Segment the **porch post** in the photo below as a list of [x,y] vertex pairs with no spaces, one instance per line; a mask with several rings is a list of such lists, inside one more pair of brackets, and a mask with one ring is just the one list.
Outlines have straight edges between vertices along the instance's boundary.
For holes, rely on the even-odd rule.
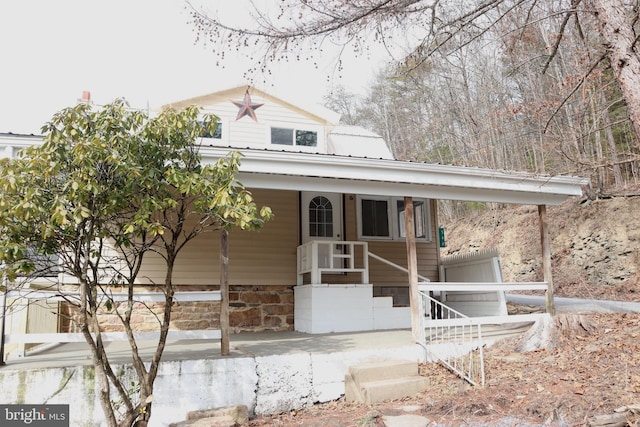
[[225,229],[221,230],[220,253],[220,291],[221,295],[220,308],[221,349],[221,354],[225,356],[229,355],[229,297],[228,274],[228,233]]
[[415,238],[414,210],[412,197],[404,197],[404,225],[406,240],[408,268],[410,303],[411,313],[412,336],[415,343],[425,343],[425,335],[418,284],[417,258]]
[[3,274],[2,279],[2,289],[0,295],[0,320],[1,324],[0,329],[0,366],[4,366],[5,364],[4,356],[5,340],[6,309],[6,297],[8,290],[8,283],[6,275],[7,274]]
[[554,316],[555,314],[553,283],[551,264],[551,253],[546,210],[546,205],[538,205],[539,220],[542,250],[543,274],[544,281],[547,282],[546,301],[546,312]]

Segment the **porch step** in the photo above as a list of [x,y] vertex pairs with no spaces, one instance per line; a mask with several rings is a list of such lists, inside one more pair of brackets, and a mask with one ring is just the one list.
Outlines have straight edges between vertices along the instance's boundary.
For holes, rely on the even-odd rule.
[[249,418],[248,409],[246,405],[234,405],[224,407],[202,410],[192,411],[187,414],[187,420],[170,424],[169,427],[233,427],[239,425],[247,425]]
[[384,361],[382,362],[367,363],[349,367],[349,371],[345,376],[345,397],[347,401],[355,401],[372,404],[386,400],[397,399],[415,394],[429,387],[429,380],[419,375],[417,362],[405,361]]

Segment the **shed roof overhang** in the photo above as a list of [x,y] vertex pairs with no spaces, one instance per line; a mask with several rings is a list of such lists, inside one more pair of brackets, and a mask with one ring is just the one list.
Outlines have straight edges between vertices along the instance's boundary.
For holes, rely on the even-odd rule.
[[[583,195],[583,186],[589,185],[589,179],[579,177],[543,176],[526,173],[467,167],[421,163],[393,160],[261,150],[241,149],[243,156],[237,180],[248,188],[346,193],[379,196],[407,196],[436,199],[540,205],[557,205],[570,197]],[[236,149],[202,146],[201,153],[205,162],[212,162]]]

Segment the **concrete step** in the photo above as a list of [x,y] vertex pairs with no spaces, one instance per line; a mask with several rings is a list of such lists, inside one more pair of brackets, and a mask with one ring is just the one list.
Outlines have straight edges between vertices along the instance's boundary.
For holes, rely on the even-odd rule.
[[345,396],[347,401],[358,401],[367,404],[373,404],[388,400],[397,399],[413,395],[428,388],[430,384],[429,379],[425,377],[417,376],[404,377],[363,383],[362,382],[358,388],[351,377],[347,376],[345,380]]
[[405,377],[419,375],[418,366],[417,362],[409,361],[405,361],[389,360],[391,361],[370,362],[352,366],[349,367],[349,373],[357,383],[365,383],[373,381]]
[[170,427],[231,427],[239,425],[244,425],[248,424],[249,418],[248,409],[246,405],[233,405],[229,406],[202,410],[192,411],[187,414],[187,420],[170,424]]
[[429,380],[419,375],[417,362],[407,361],[382,361],[351,366],[345,376],[345,400],[350,401],[356,401],[369,404],[376,403],[386,400],[395,399],[412,395],[429,387]]
[[175,423],[170,424],[170,427],[234,427],[238,425],[235,421],[231,416],[218,416],[214,417],[204,418],[192,420],[186,420],[181,422]]

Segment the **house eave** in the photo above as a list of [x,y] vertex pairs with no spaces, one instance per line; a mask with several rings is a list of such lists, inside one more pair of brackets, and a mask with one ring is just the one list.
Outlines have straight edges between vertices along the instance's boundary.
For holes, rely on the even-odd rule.
[[[369,195],[430,198],[434,199],[543,205],[556,205],[571,197],[583,195],[583,186],[590,185],[588,178],[560,176],[545,176],[526,173],[477,168],[362,157],[251,149],[242,149],[227,147],[201,146],[200,150],[204,163],[211,163],[235,150],[243,153],[238,180],[248,188],[255,188],[300,191],[317,191]],[[42,136],[0,133],[0,147],[4,147],[5,157],[11,157],[18,151],[28,146],[42,144]]]
[[[243,154],[238,180],[248,188],[337,192],[372,195],[405,196],[469,201],[556,205],[570,197],[582,195],[583,187],[589,184],[588,179],[578,177],[544,176],[479,168],[411,162],[394,160],[261,150],[240,150]],[[202,147],[201,152],[205,162],[214,160],[227,154],[231,148]]]

